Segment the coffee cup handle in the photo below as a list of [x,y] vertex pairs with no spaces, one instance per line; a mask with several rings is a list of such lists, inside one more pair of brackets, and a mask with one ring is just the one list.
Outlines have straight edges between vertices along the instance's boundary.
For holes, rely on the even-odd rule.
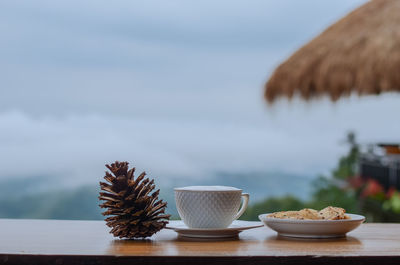
[[248,193],[244,193],[241,195],[243,198],[243,202],[241,207],[239,211],[236,215],[234,219],[235,220],[239,218],[245,211],[248,205],[249,199],[249,195]]

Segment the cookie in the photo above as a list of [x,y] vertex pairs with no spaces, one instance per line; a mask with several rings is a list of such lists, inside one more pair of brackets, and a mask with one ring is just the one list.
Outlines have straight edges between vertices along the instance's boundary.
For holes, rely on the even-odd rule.
[[302,217],[299,213],[299,211],[283,211],[279,212],[276,212],[269,215],[267,216],[272,218],[287,219],[300,219]]
[[302,209],[304,210],[296,211],[285,211],[273,213],[267,216],[272,218],[287,219],[308,220],[312,220],[319,219],[318,213],[319,212],[313,209]]
[[299,214],[305,219],[315,220],[320,219],[318,212],[319,213],[318,211],[313,209],[306,208],[301,210],[300,209]]
[[339,207],[335,207],[329,206],[319,211],[318,216],[319,214],[320,219],[329,220],[333,220],[348,219],[348,218],[345,214],[345,209]]
[[268,215],[267,217],[273,218],[286,219],[309,220],[333,220],[350,219],[350,217],[345,214],[345,209],[338,207],[329,206],[319,211],[312,209],[306,208],[299,211],[286,211],[276,212]]

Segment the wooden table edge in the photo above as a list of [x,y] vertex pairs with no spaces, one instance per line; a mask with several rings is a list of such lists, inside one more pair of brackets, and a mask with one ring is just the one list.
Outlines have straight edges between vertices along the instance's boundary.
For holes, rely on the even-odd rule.
[[324,264],[328,265],[333,264],[349,264],[353,265],[364,264],[383,264],[387,265],[396,264],[400,264],[400,256],[334,256],[322,255],[276,256],[185,256],[126,256],[104,255],[57,255],[29,254],[0,254],[0,264],[16,264],[20,265],[29,264],[52,264],[61,265],[66,264],[71,265],[94,264],[98,265],[109,264],[119,264],[117,265],[134,264],[181,264],[200,265],[209,264],[227,264],[231,265],[242,264],[257,264],[261,265],[266,264],[270,265],[277,264],[308,264]]

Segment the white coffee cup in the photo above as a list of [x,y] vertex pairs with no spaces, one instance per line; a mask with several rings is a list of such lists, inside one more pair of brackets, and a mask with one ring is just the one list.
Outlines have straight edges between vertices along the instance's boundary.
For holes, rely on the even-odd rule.
[[[178,212],[184,223],[190,228],[227,228],[233,221],[237,219],[243,214],[247,207],[249,199],[249,194],[245,193],[242,193],[242,190],[237,188],[224,186],[189,186],[187,187],[175,188],[175,199]],[[243,198],[243,204],[239,211],[242,196]]]

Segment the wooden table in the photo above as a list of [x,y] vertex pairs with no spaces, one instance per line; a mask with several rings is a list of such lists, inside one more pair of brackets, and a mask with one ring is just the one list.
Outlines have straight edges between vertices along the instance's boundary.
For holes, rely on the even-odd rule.
[[165,264],[313,264],[400,264],[400,224],[364,224],[356,230],[348,234],[347,238],[331,240],[297,240],[278,237],[275,232],[267,228],[263,227],[242,232],[237,239],[216,242],[200,241],[178,238],[176,232],[169,230],[162,230],[150,239],[146,240],[116,240],[108,232],[108,228],[103,221],[26,220],[0,219],[0,264],[7,264]]

